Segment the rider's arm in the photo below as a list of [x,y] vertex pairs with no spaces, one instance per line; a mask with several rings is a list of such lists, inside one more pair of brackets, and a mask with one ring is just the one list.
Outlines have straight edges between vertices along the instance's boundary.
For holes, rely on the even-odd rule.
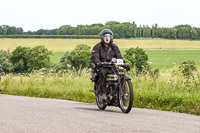
[[93,48],[92,53],[91,59],[94,64],[97,65],[97,63],[101,63],[100,62],[99,50],[98,45],[97,45]]
[[119,49],[117,45],[115,45],[115,52],[117,57],[115,58],[119,59],[123,59],[123,58]]

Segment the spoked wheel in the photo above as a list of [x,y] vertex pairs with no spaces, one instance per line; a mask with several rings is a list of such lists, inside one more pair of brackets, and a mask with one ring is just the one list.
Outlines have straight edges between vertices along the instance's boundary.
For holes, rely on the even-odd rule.
[[119,97],[120,107],[123,113],[129,113],[131,111],[133,102],[133,89],[132,85],[131,80],[123,80],[122,85],[122,91],[119,91]]
[[96,93],[97,91],[96,97],[96,101],[97,105],[100,110],[105,110],[106,106],[107,107],[103,102],[101,98],[98,94],[98,93],[100,89],[100,85],[99,81],[97,81],[96,86]]

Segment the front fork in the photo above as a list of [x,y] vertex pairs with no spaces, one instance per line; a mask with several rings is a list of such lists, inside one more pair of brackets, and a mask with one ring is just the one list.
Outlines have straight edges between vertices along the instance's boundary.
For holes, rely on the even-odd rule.
[[119,105],[120,101],[119,101],[121,97],[122,92],[121,94],[122,90],[121,83],[121,77],[119,75],[118,80],[118,97],[116,99],[118,102]]

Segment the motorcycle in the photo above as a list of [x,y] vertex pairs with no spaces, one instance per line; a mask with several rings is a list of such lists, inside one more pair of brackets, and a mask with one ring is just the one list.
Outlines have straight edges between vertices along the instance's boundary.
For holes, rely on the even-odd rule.
[[[123,113],[128,113],[131,111],[133,103],[134,96],[133,93],[133,89],[131,81],[131,78],[126,75],[125,74],[125,68],[127,72],[130,68],[129,64],[128,63],[124,63],[124,60],[122,59],[117,59],[113,58],[110,62],[102,62],[98,64],[97,63],[97,68],[94,63],[90,63],[90,65],[92,69],[92,77],[91,79],[93,83],[94,81],[94,90],[90,90],[90,91],[95,93],[96,97],[96,101],[97,105],[100,110],[105,110],[107,106],[115,106],[120,108]],[[108,74],[106,80],[106,84],[107,96],[106,101],[102,100],[101,96],[99,94],[100,87],[100,83],[99,78],[97,74],[99,70],[100,67],[108,67],[112,69],[113,74]]]

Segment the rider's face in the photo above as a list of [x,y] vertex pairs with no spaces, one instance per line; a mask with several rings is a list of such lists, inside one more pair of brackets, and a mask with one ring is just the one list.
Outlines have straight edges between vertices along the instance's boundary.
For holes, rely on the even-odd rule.
[[111,35],[109,34],[105,34],[103,40],[104,38],[104,42],[107,44],[109,44],[111,39]]

